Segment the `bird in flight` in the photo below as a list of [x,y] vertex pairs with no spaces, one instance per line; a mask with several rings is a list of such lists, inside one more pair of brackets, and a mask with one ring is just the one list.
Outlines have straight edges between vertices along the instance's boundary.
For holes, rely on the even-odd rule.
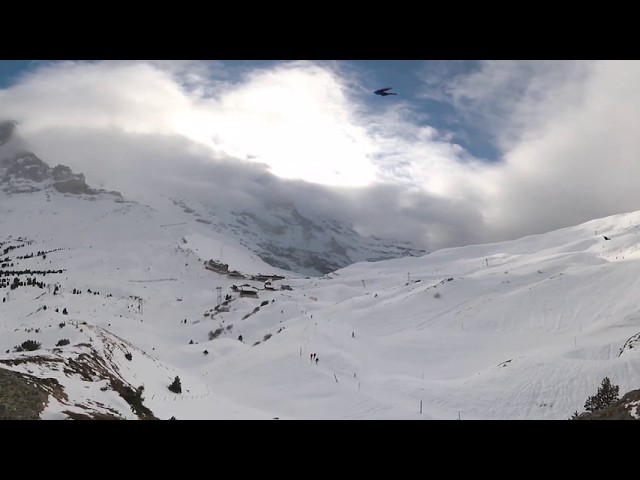
[[383,88],[375,91],[374,93],[381,96],[396,95],[397,95],[397,93],[389,92],[389,90],[393,87],[386,87],[388,88]]

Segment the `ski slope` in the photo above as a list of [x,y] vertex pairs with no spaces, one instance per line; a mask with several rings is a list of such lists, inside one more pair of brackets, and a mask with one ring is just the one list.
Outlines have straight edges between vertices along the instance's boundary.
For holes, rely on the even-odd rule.
[[[106,194],[94,197],[45,192],[0,197],[0,251],[10,245],[22,245],[7,256],[47,250],[50,254],[19,260],[19,269],[64,269],[63,273],[35,277],[49,285],[45,288],[0,289],[0,345],[1,367],[59,381],[69,400],[50,398],[40,418],[68,418],[64,411],[109,412],[120,418],[137,418],[127,403],[103,381],[53,368],[53,361],[11,364],[15,359],[43,356],[51,359],[74,358],[90,353],[105,359],[105,368],[132,387],[144,386],[144,403],[158,419],[210,419],[567,419],[594,393],[606,375],[625,392],[639,387],[640,357],[635,349],[621,347],[640,330],[640,211],[622,214],[543,234],[507,242],[446,249],[418,257],[355,264],[322,277],[306,278],[269,266],[234,239],[213,231],[176,210],[118,201]],[[276,291],[263,290],[264,283],[248,279],[235,279],[204,269],[203,262],[216,259],[247,275],[278,274],[287,278],[273,282]],[[30,338],[42,343],[41,350],[15,353],[12,348]],[[231,287],[246,284],[258,287],[258,298],[241,297]],[[229,294],[228,311],[216,312],[218,286],[224,299]],[[182,381],[183,394],[171,393],[167,387],[177,374]],[[60,338],[70,339],[70,346],[55,347]],[[292,290],[280,290],[280,284],[290,285]]]

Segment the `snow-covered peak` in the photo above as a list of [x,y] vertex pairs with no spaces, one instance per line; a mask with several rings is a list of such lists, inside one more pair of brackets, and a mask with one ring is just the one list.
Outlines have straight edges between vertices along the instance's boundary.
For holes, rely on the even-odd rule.
[[209,226],[211,230],[233,236],[236,241],[250,249],[270,265],[304,275],[320,276],[359,261],[372,261],[409,256],[418,256],[427,253],[406,242],[383,239],[373,236],[366,237],[359,234],[352,228],[338,220],[317,216],[303,215],[292,202],[272,202],[239,210],[232,208],[221,209],[205,198],[172,198],[173,203],[184,212],[199,222]]
[[52,168],[32,152],[20,151],[9,156],[0,161],[0,189],[8,194],[27,193],[45,190],[53,189],[60,193],[93,195],[106,194],[113,195],[120,198],[121,196],[119,192],[91,188],[86,182],[83,173],[74,174],[69,167],[64,165],[58,165]]
[[[301,212],[293,199],[268,194],[263,201],[258,197],[238,202],[225,197],[237,195],[233,184],[228,186],[228,192],[203,188],[190,189],[187,185],[171,186],[172,193],[165,196],[164,192],[145,189],[141,197],[133,186],[133,195],[136,199],[159,210],[178,209],[184,221],[200,223],[212,232],[230,237],[256,254],[271,266],[303,275],[319,276],[359,261],[373,261],[390,258],[421,255],[425,252],[404,241],[361,235],[346,223],[314,213]],[[107,194],[115,201],[125,201],[120,193],[91,187],[91,180],[82,173],[75,173],[66,165],[51,166],[38,155],[28,150],[18,134],[15,121],[0,122],[0,156],[0,190],[8,194],[28,194],[42,191],[76,195],[81,198]],[[167,203],[168,196],[172,203]]]

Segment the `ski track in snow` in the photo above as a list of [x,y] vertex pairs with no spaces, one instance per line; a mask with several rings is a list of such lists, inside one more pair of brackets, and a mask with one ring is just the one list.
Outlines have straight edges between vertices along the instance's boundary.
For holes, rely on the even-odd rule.
[[[424,256],[355,264],[321,278],[306,279],[268,265],[232,239],[184,215],[180,208],[161,210],[133,203],[124,207],[104,195],[93,200],[62,194],[37,192],[27,195],[1,195],[0,243],[23,246],[4,254],[20,264],[13,269],[64,269],[63,273],[34,276],[52,287],[0,288],[6,301],[0,304],[0,360],[49,354],[62,337],[71,340],[57,355],[70,355],[85,342],[111,358],[118,375],[131,387],[144,386],[144,403],[158,418],[307,419],[565,419],[578,412],[606,375],[625,392],[639,387],[640,357],[632,347],[619,354],[624,344],[640,331],[640,305],[636,297],[640,282],[640,239],[637,228],[640,212],[617,215],[544,234],[507,242],[441,250]],[[136,418],[126,402],[113,391],[100,391],[105,382],[93,382],[41,365],[22,364],[4,367],[57,379],[73,401],[101,411],[114,410],[123,418]],[[288,277],[273,284],[289,284],[294,290],[258,291],[258,299],[240,298],[230,287],[246,283],[262,288],[262,282],[230,278],[204,269],[204,260],[217,259],[246,274],[271,273]],[[71,407],[51,398],[40,418],[59,419]],[[22,355],[11,351],[28,338],[42,343],[42,350]],[[228,312],[212,312],[217,303],[216,286],[232,297]],[[177,374],[181,378],[183,394],[171,393],[167,387]],[[16,255],[54,250],[45,257],[16,260]],[[318,364],[309,360],[311,352],[318,354]],[[209,333],[222,329],[216,338],[209,340]]]

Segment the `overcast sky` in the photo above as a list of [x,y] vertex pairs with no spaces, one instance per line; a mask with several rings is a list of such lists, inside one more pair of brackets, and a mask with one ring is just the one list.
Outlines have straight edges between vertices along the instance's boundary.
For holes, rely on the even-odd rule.
[[[576,224],[602,216],[640,209],[638,182],[640,175],[640,61],[343,61],[204,61],[0,62],[0,116],[19,122],[19,132],[36,154],[51,165],[63,163],[86,175],[89,185],[115,190],[134,198],[144,190],[193,191],[224,197],[242,207],[267,201],[293,201],[302,212],[325,214],[353,224],[360,232],[409,240],[426,250],[514,238]],[[391,86],[398,96],[379,97],[371,92]]]

